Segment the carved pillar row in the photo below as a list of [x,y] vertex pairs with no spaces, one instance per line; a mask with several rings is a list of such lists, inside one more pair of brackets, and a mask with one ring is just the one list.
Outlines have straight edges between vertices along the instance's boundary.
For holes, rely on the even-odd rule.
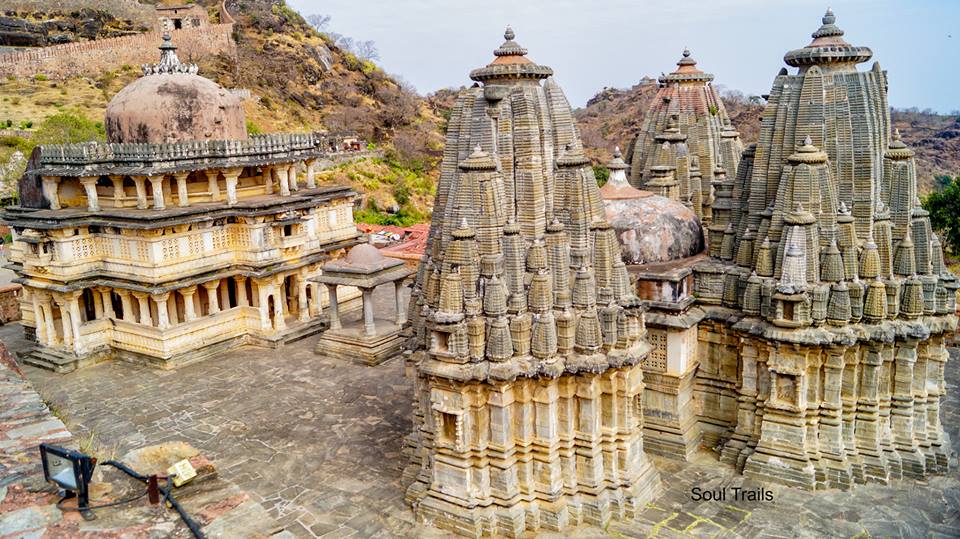
[[116,316],[113,307],[111,291],[109,287],[97,287],[94,291],[99,294],[103,309],[103,314],[105,318],[116,318]]
[[96,186],[99,177],[81,177],[79,180],[85,191],[87,199],[87,205],[88,211],[95,212],[100,211],[100,208]]
[[842,398],[846,347],[836,346],[828,348],[823,366],[823,396],[819,411],[819,448],[828,487],[848,489],[853,481],[852,469],[847,461],[844,445],[844,421],[843,417],[844,403]]
[[890,479],[902,479],[902,471],[900,457],[894,447],[894,439],[891,421],[892,398],[894,377],[894,367],[895,349],[892,344],[885,344],[880,351],[883,362],[881,366],[880,393],[881,446],[885,452]]

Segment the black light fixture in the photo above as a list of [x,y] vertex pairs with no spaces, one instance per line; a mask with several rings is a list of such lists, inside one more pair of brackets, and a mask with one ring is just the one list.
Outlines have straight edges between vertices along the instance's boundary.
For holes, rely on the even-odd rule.
[[77,451],[49,444],[44,443],[39,446],[45,480],[55,484],[67,493],[66,498],[77,497],[78,501],[78,510],[85,519],[90,520],[94,518],[89,506],[89,492],[88,488],[97,462],[95,458]]

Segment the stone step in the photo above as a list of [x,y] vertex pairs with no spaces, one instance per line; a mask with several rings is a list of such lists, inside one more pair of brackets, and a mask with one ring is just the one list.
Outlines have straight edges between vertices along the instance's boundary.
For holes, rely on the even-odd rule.
[[70,354],[57,350],[35,347],[18,353],[18,357],[21,363],[60,373],[67,373],[76,370],[78,366],[78,358]]
[[302,340],[322,332],[329,326],[325,318],[321,324],[308,324],[297,328],[284,335],[282,341],[284,344],[288,344]]

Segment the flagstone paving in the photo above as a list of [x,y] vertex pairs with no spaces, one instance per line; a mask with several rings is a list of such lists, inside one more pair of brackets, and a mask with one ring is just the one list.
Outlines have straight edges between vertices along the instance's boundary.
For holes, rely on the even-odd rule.
[[[315,337],[275,350],[248,348],[169,372],[113,361],[62,376],[28,367],[24,371],[47,402],[60,412],[71,431],[78,436],[94,436],[98,443],[121,454],[135,447],[171,440],[184,440],[218,463],[221,476],[248,492],[296,537],[442,537],[444,533],[417,524],[404,501],[400,479],[406,456],[401,455],[402,441],[411,428],[411,384],[404,376],[400,357],[373,368],[314,355]],[[926,481],[895,481],[891,486],[861,485],[849,492],[831,491],[813,493],[766,484],[774,501],[734,501],[732,487],[760,488],[717,462],[706,450],[698,463],[682,464],[656,459],[666,490],[633,520],[613,523],[605,530],[583,526],[563,537],[960,537],[960,477],[955,466],[949,474]],[[943,418],[952,440],[960,439],[960,368],[954,348],[947,366],[948,397],[943,408]],[[26,346],[19,325],[0,326],[0,337],[13,352]],[[727,501],[693,501],[692,487],[710,488],[727,487]],[[538,537],[553,538],[561,535],[542,532]]]

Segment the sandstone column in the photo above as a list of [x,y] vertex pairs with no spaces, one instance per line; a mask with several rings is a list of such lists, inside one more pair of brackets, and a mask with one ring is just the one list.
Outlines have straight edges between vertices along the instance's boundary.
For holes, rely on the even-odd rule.
[[184,304],[184,317],[186,322],[190,322],[196,319],[196,316],[194,306],[194,295],[197,289],[196,285],[191,286],[180,289],[179,291],[183,298]]
[[237,298],[237,303],[239,307],[248,306],[248,302],[246,286],[246,276],[241,275],[237,275],[233,277],[236,286]]
[[87,199],[87,205],[88,211],[95,212],[100,210],[98,195],[96,188],[98,177],[81,177],[79,180],[85,191]]
[[177,184],[178,202],[178,206],[184,207],[189,205],[189,194],[187,184],[188,172],[180,172],[174,174]]
[[337,299],[337,285],[326,284],[329,302],[330,316],[330,329],[341,329],[341,323],[339,313],[339,307]]
[[137,299],[139,308],[139,323],[142,325],[152,326],[152,318],[148,300],[149,294],[142,292],[132,292],[132,295]]
[[364,288],[362,291],[363,315],[363,320],[364,334],[368,336],[374,335],[376,330],[374,319],[373,305],[372,290]]
[[42,182],[42,191],[44,196],[50,204],[50,209],[55,209],[53,210],[61,209],[58,190],[60,179],[59,177],[49,176],[44,176],[41,178]]
[[857,407],[855,430],[856,441],[858,452],[863,461],[865,481],[887,484],[889,480],[885,457],[880,445],[880,440],[882,429],[879,416],[880,400],[879,394],[880,374],[882,362],[880,350],[881,345],[871,342],[866,347],[861,362],[861,370],[860,389]]
[[100,293],[105,318],[115,318],[116,316],[113,307],[111,291],[109,287],[98,287],[95,291]]
[[122,316],[122,320],[130,322],[135,322],[132,309],[132,303],[130,300],[130,292],[122,289],[118,289],[117,292],[121,300]]
[[291,191],[298,191],[299,189],[298,176],[299,170],[299,163],[293,163],[288,168],[288,180],[289,186]]
[[304,274],[302,272],[298,277],[298,321],[307,321],[310,317],[308,300],[307,299],[307,282]]
[[49,346],[49,345],[46,335],[46,327],[45,314],[42,310],[39,294],[33,292],[31,299],[34,315],[35,330],[37,341],[40,344],[44,346]]
[[62,341],[65,347],[72,348],[73,342],[73,325],[70,319],[71,319],[69,306],[69,301],[65,296],[59,295],[55,295],[54,299],[60,311],[61,317]]
[[312,189],[316,187],[315,171],[316,159],[310,159],[306,161],[306,184],[307,188]]
[[149,176],[148,179],[151,183],[154,208],[160,210],[165,209],[165,205],[163,189],[163,182],[164,178],[163,174],[158,176]]
[[288,173],[290,167],[286,166],[279,165],[274,167],[274,172],[277,176],[280,188],[280,192],[281,196],[290,196],[290,188],[288,180]]
[[262,176],[264,180],[265,194],[273,194],[273,167],[269,166],[262,166]]
[[221,280],[216,280],[207,282],[201,284],[206,289],[208,300],[208,310],[209,316],[220,312],[220,305],[219,305],[218,288]]
[[227,205],[233,205],[237,204],[237,189],[238,179],[242,169],[236,168],[238,169],[227,169],[223,171],[227,190]]
[[113,191],[114,207],[119,208],[123,207],[123,200],[125,197],[125,193],[123,185],[124,179],[124,175],[111,175],[109,177],[113,185]]
[[79,301],[80,291],[73,291],[66,294],[69,307],[70,317],[70,325],[73,338],[74,351],[80,356],[82,347],[81,338],[80,327],[82,319],[79,307]]
[[891,417],[891,425],[894,437],[893,442],[902,464],[902,472],[904,476],[916,479],[923,479],[925,475],[925,460],[919,449],[914,433],[914,370],[917,363],[917,340],[908,338],[901,342],[897,341],[898,346],[896,352]]
[[98,320],[103,319],[103,312],[102,297],[99,293],[97,289],[93,289],[91,295],[94,306],[94,318]]
[[205,173],[208,179],[209,191],[211,195],[211,200],[215,201],[220,198],[221,194],[220,192],[218,180],[219,176],[219,170],[204,170]]
[[147,195],[145,185],[146,176],[131,176],[135,184],[136,188],[137,203],[136,207],[139,209],[144,209],[148,208]]
[[169,292],[152,295],[152,298],[156,305],[158,321],[157,327],[160,329],[168,329],[170,325],[167,300],[169,299]]

